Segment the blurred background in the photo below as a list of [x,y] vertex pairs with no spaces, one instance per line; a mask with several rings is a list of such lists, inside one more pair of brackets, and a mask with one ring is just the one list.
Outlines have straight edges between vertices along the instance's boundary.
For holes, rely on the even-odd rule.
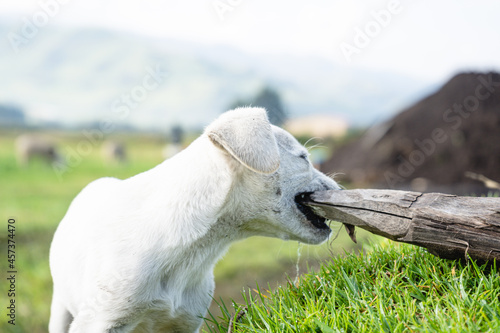
[[[109,0],[1,0],[0,7],[0,212],[4,221],[0,238],[3,247],[7,240],[7,218],[16,218],[17,312],[16,327],[0,321],[1,332],[46,332],[52,288],[47,256],[52,235],[74,196],[90,181],[103,176],[126,178],[152,167],[186,147],[219,114],[238,105],[265,106],[273,123],[290,131],[310,149],[311,159],[320,170],[331,175],[346,188],[372,187],[470,195],[498,195],[500,176],[500,27],[500,3],[493,1],[368,1],[289,1],[201,0],[186,2],[162,0],[127,1]],[[379,239],[360,233],[355,247],[337,222],[332,224],[338,237],[319,248],[257,237],[234,245],[216,268],[216,298],[230,304],[230,299],[241,299],[241,289],[271,288],[319,264],[330,256],[365,249]],[[2,260],[2,275],[6,272],[6,260]],[[2,277],[1,290],[8,289]],[[217,315],[217,304],[211,309]]]

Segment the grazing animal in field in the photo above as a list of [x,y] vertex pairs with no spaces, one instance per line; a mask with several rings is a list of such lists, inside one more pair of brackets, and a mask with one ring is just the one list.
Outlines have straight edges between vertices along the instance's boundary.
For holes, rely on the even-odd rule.
[[184,150],[150,170],[127,179],[101,178],[88,185],[73,201],[55,233],[50,252],[50,265],[54,284],[49,329],[51,333],[72,332],[198,332],[209,306],[214,288],[213,268],[232,242],[256,235],[272,237],[318,245],[328,239],[331,231],[324,218],[318,216],[302,202],[304,194],[315,191],[339,189],[335,181],[314,169],[309,160],[307,150],[287,132],[270,124],[265,110],[260,108],[240,108],[225,113],[207,127],[203,134]]
[[24,134],[15,139],[15,146],[17,161],[20,166],[26,166],[35,158],[39,158],[45,161],[50,164],[61,159],[57,149],[56,145],[49,140],[45,137],[40,135],[30,134]]
[[126,148],[124,144],[119,142],[107,140],[103,143],[101,148],[103,157],[106,161],[111,162],[125,163],[127,160]]

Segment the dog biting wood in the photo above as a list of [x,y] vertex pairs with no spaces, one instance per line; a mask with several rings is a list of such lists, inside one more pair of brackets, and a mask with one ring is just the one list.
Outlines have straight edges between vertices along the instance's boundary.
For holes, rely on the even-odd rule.
[[301,201],[310,193],[322,190],[340,190],[338,184],[331,178],[315,169],[309,159],[307,150],[288,132],[270,123],[265,108],[238,108],[221,115],[209,125],[201,135],[182,151],[153,168],[127,179],[101,178],[86,186],[73,201],[55,233],[50,252],[50,267],[54,284],[49,333],[84,332],[198,332],[209,307],[215,286],[213,272],[216,263],[234,242],[257,235],[297,241],[309,244],[321,244],[329,238],[331,230],[322,218]]
[[481,261],[500,260],[500,198],[486,197],[465,197],[436,193],[426,193],[390,190],[357,189],[359,190],[329,191],[324,191],[312,193],[307,204],[314,209],[315,213],[326,218],[344,223],[350,237],[355,241],[354,228],[359,227],[381,236],[400,242],[408,243],[427,248],[430,252],[440,257],[448,259],[460,259],[468,256]]

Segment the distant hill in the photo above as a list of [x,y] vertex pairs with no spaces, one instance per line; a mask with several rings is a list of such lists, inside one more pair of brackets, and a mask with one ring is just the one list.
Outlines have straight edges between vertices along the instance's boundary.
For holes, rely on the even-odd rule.
[[23,112],[19,107],[11,105],[0,105],[0,127],[23,126],[25,125],[25,116]]
[[427,190],[442,189],[463,193],[481,190],[481,183],[466,177],[466,172],[472,172],[500,182],[500,73],[463,73],[455,76],[437,91],[411,106],[384,123],[372,128],[361,138],[337,150],[330,159],[322,167],[323,171],[345,173],[344,181],[351,182],[356,186],[372,185],[388,188],[410,188]]
[[[327,113],[343,116],[350,124],[367,126],[377,120],[386,119],[396,110],[419,98],[429,83],[392,73],[383,73],[348,69],[323,58],[282,55],[260,55],[248,54],[231,47],[219,45],[197,45],[170,39],[151,39],[112,31],[98,30],[64,29],[47,26],[15,54],[6,37],[0,40],[0,101],[19,104],[25,109],[28,118],[69,123],[98,121],[102,119],[125,121],[138,126],[153,126],[163,128],[170,124],[205,125],[237,99],[245,99],[253,95],[265,85],[271,86],[281,94],[285,106],[290,116],[301,116],[316,113]],[[159,86],[147,93],[125,116],[113,112],[113,105],[119,106],[123,94],[131,94],[134,88],[141,86],[146,75],[158,67],[167,74]],[[12,31],[19,31],[5,24],[0,26],[0,35],[5,36]]]

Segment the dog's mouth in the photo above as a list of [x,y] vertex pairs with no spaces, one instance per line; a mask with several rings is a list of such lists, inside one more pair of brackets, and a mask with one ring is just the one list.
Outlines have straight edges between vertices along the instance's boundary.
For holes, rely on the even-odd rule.
[[314,213],[314,212],[310,207],[305,204],[310,201],[310,196],[313,192],[304,192],[296,195],[295,198],[295,202],[298,209],[307,219],[312,225],[318,229],[329,229],[329,226],[325,223],[326,219]]

